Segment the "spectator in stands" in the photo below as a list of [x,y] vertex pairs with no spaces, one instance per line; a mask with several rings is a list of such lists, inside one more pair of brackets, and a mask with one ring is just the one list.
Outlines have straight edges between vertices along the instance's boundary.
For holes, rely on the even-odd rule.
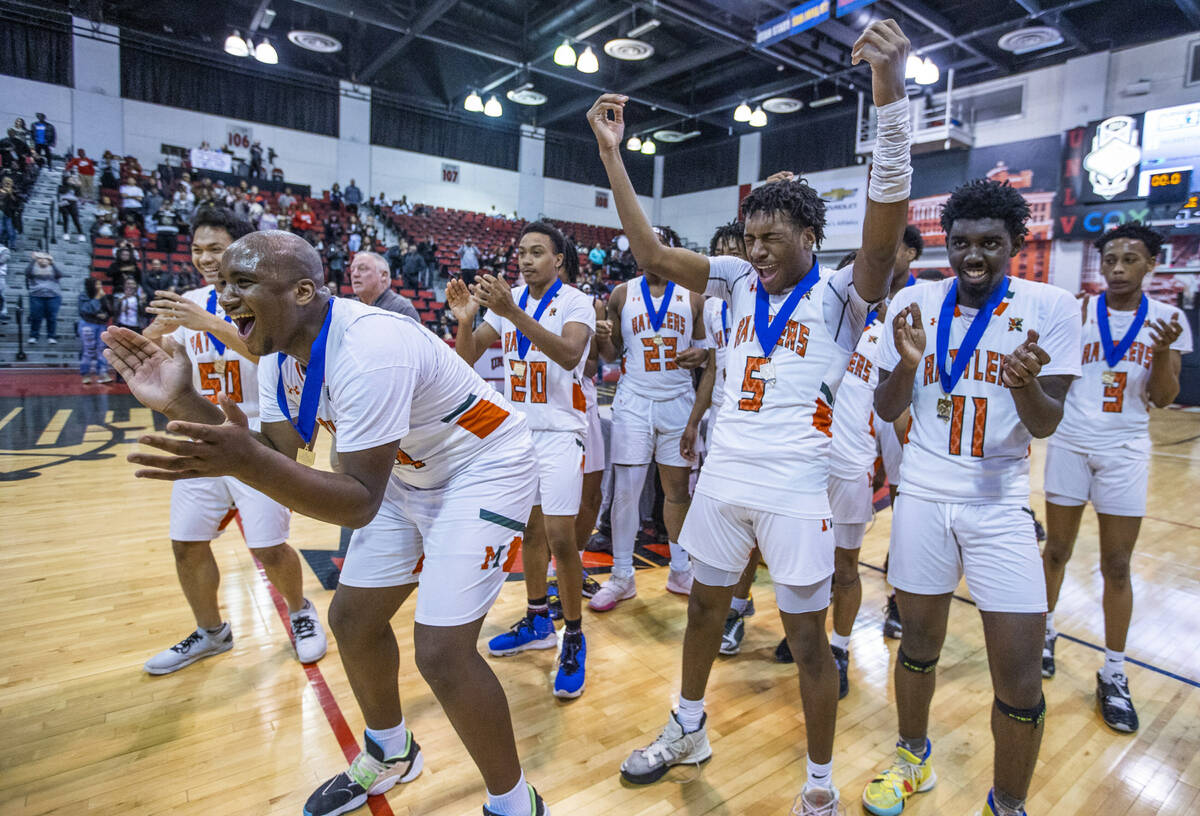
[[8,318],[8,306],[5,294],[7,287],[7,275],[8,265],[11,258],[11,251],[7,245],[0,243],[0,320],[7,322]]
[[[304,201],[299,206],[291,220],[293,231],[302,234],[307,233],[314,230],[316,226],[316,218],[308,202]],[[313,242],[311,238],[308,238],[311,244]]]
[[460,269],[463,281],[469,285],[474,283],[480,266],[480,253],[472,239],[468,237],[464,244],[460,246],[457,252],[460,263]]
[[116,227],[118,215],[117,209],[113,205],[110,198],[106,195],[102,195],[100,202],[96,207],[94,212],[95,218],[91,226],[91,236],[94,241],[97,236],[112,237],[116,236]]
[[119,182],[117,174],[119,167],[119,163],[114,154],[110,151],[105,151],[102,155],[100,166],[101,173],[100,186],[104,189],[112,189],[119,187]]
[[156,226],[156,251],[171,253],[176,251],[179,231],[179,217],[168,202],[163,200],[153,220]]
[[348,210],[352,213],[358,213],[358,206],[363,202],[363,196],[361,191],[356,184],[355,179],[351,178],[349,184],[344,192],[344,200]]
[[263,230],[275,230],[279,229],[279,220],[272,207],[269,203],[262,204],[262,213],[257,223],[258,229]]
[[286,213],[288,209],[292,207],[296,202],[295,198],[290,187],[285,187],[283,193],[277,197],[277,204],[281,213]]
[[195,208],[196,198],[187,180],[181,179],[176,185],[171,200],[171,208],[181,224],[187,224]]
[[387,247],[384,256],[388,264],[391,277],[395,279],[401,276],[404,257],[407,251],[407,244],[401,239],[400,243]]
[[142,282],[142,288],[149,299],[153,300],[155,293],[159,291],[171,290],[175,282],[172,275],[160,259],[155,258],[151,260]]
[[142,184],[144,195],[141,215],[143,224],[158,212],[164,200],[161,181],[156,174]]
[[352,216],[348,228],[347,245],[351,253],[356,253],[362,248],[363,242],[363,234],[361,224]]
[[256,141],[250,146],[249,153],[250,160],[248,174],[250,178],[262,178],[264,174],[263,159],[263,151],[260,142]]
[[113,315],[116,325],[138,332],[146,325],[145,308],[149,299],[133,277],[126,277],[120,290],[121,293],[113,297]]
[[417,250],[415,246],[410,245],[407,252],[403,257],[401,272],[405,285],[414,288],[419,288],[428,275],[426,263]]
[[390,288],[390,275],[386,260],[376,252],[359,252],[354,258],[350,268],[351,287],[359,300],[369,305],[408,316],[420,322],[420,318],[412,302]]
[[124,222],[131,214],[136,218],[141,218],[143,202],[145,194],[133,176],[128,176],[123,185],[118,189],[121,197],[120,217]]
[[412,208],[407,199],[406,195],[402,195],[401,199],[395,203],[392,209],[392,212],[397,215],[408,215],[412,213]]
[[607,253],[598,241],[588,254],[588,259],[591,265],[592,272],[598,274],[603,268],[607,260]]
[[81,343],[80,372],[84,385],[90,384],[92,380],[90,375],[93,367],[96,375],[96,382],[100,384],[111,382],[112,378],[102,352],[104,346],[100,339],[100,335],[108,324],[112,316],[109,310],[111,301],[104,294],[99,282],[95,278],[89,277],[83,281],[84,288],[78,299],[78,312],[80,319],[78,326],[78,332]]
[[17,117],[14,121],[13,126],[8,129],[7,134],[12,143],[13,147],[22,160],[31,152],[28,129],[23,118]]
[[109,278],[114,292],[122,291],[124,279],[131,278],[140,286],[141,278],[141,270],[137,255],[131,243],[127,241],[123,241],[116,247],[114,260],[109,267]]
[[332,288],[334,295],[340,294],[341,288],[344,284],[346,267],[350,257],[350,253],[344,243],[338,242],[331,242],[325,254],[328,271],[328,281],[335,285]]
[[70,241],[70,234],[68,230],[69,221],[73,222],[79,243],[86,240],[80,223],[78,205],[78,196],[76,190],[69,184],[65,182],[58,188],[58,205],[63,231],[64,241]]
[[0,185],[0,243],[8,247],[14,247],[17,234],[21,231],[21,212],[24,205],[24,198],[15,187],[13,178],[9,176],[4,178]]
[[324,237],[327,243],[339,242],[343,237],[344,232],[341,219],[334,215],[328,215],[323,223],[324,231]]
[[329,200],[331,207],[335,208],[339,211],[342,211],[344,205],[343,194],[339,185],[335,182],[332,186],[329,195]]
[[384,193],[381,192],[371,199],[371,210],[377,214],[382,214],[382,211],[389,206],[389,201]]
[[32,259],[24,272],[30,303],[30,314],[29,318],[30,344],[36,344],[43,322],[46,324],[48,340],[50,344],[56,344],[57,315],[62,301],[62,291],[60,283],[63,274],[49,252],[33,252]]
[[273,165],[271,168],[271,179],[275,182],[282,182],[284,178],[284,171],[279,166]]
[[137,224],[137,216],[133,212],[126,215],[124,224],[121,231],[122,236],[138,245],[141,245],[142,231]]
[[67,165],[68,169],[78,173],[81,182],[80,197],[85,200],[93,200],[95,193],[94,189],[96,169],[95,162],[87,156],[84,149],[80,148],[77,152],[76,157],[71,158]]

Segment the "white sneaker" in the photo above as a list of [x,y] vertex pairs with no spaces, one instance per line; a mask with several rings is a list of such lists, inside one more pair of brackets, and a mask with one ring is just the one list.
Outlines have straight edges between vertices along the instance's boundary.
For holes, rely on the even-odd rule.
[[833,787],[826,789],[812,787],[806,783],[800,794],[793,803],[792,816],[838,816],[846,813],[846,809],[840,802],[840,794],[837,788]]
[[162,675],[171,673],[183,668],[201,659],[228,651],[232,648],[233,639],[230,625],[225,621],[216,633],[210,633],[202,628],[198,628],[181,641],[149,659],[144,665],[144,670],[153,675]]
[[655,741],[645,748],[633,751],[621,766],[621,774],[628,781],[637,784],[649,784],[658,780],[673,766],[683,764],[699,764],[708,760],[712,753],[707,737],[706,726],[707,714],[703,716],[699,728],[689,733],[684,732],[675,712],[671,712],[670,718],[666,726]]
[[686,596],[690,594],[694,580],[694,571],[690,565],[686,570],[669,570],[666,586],[667,590],[672,593]]
[[50,345],[57,345],[58,342],[56,338],[52,337],[50,337],[48,341]]
[[28,341],[30,345],[36,345],[37,343],[37,338],[33,336],[31,336]]
[[636,597],[636,588],[635,577],[631,575],[627,577],[612,576],[590,600],[588,606],[591,610],[600,612],[612,610],[619,602]]
[[315,663],[325,655],[327,648],[327,638],[319,619],[317,611],[309,599],[305,599],[305,605],[300,611],[291,614],[290,618],[297,656],[302,664]]

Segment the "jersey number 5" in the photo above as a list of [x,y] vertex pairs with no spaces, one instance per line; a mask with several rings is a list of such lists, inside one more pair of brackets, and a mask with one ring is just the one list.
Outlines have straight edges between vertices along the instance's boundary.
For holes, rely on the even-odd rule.
[[768,362],[768,358],[759,356],[751,356],[747,358],[741,389],[744,395],[738,402],[738,409],[742,411],[758,412],[761,408],[766,382],[762,378],[753,376]]
[[206,398],[216,404],[218,392],[224,391],[234,403],[241,403],[243,398],[240,374],[240,364],[238,360],[227,360],[225,366],[224,377],[217,373],[215,364],[210,362],[201,362],[197,364],[200,380],[201,389]]
[[[983,450],[987,416],[987,398],[981,397],[972,397],[974,412],[974,418],[971,439],[970,456],[981,457],[985,454]],[[952,395],[952,413],[950,423],[949,446],[949,455],[961,456],[962,438],[966,396]]]
[[1127,379],[1127,372],[1112,372],[1114,380],[1111,384],[1105,385],[1103,395],[1105,400],[1102,404],[1102,412],[1119,413],[1123,411],[1123,400]]
[[526,372],[519,375],[514,372],[510,374],[510,382],[513,402],[528,402],[532,404],[543,404],[547,402],[547,363],[543,361],[530,361],[526,367]]
[[[655,343],[655,338],[642,337],[641,341],[645,347],[644,354],[644,371],[649,372],[657,372],[661,370],[675,370],[679,367],[675,361],[678,337],[661,337],[662,345]],[[663,356],[659,358],[660,351]]]

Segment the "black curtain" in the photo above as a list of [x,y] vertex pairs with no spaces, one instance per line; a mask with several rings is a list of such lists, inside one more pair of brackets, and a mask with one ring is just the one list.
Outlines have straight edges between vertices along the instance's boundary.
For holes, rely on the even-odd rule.
[[62,15],[48,13],[33,19],[13,10],[0,8],[0,73],[26,79],[68,86],[72,85],[71,76],[72,35],[69,19]]
[[669,145],[664,147],[664,197],[736,185],[739,160],[739,142],[737,138],[726,138],[711,143],[687,147],[673,147]]
[[520,132],[517,128],[509,125],[479,121],[464,122],[453,118],[405,108],[385,100],[373,99],[371,107],[371,144],[516,171],[519,163]]
[[126,98],[335,137],[339,135],[339,92],[336,80],[300,79],[247,69],[216,55],[210,61],[164,54],[156,46],[127,41],[123,30],[121,49],[121,94]]
[[[596,142],[592,139],[579,139],[559,134],[547,133],[546,137],[543,172],[545,177],[574,182],[604,188],[611,187],[600,159]],[[635,191],[640,195],[653,196],[653,157],[622,149],[622,156]]]
[[857,116],[854,108],[843,111],[838,110],[825,114],[796,115],[798,119],[784,123],[785,117],[777,116],[763,134],[761,142],[760,180],[782,169],[802,174],[848,166],[855,164],[855,124]]

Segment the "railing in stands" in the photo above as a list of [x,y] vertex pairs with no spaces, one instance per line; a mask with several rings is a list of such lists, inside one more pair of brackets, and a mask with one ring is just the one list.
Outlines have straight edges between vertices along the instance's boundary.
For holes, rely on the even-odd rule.
[[23,315],[24,317],[23,295],[19,295],[17,304],[15,310],[15,316],[17,328],[17,351],[15,355],[15,360],[19,362],[23,362],[27,360],[27,355],[24,348],[24,337],[23,332],[24,322]]

